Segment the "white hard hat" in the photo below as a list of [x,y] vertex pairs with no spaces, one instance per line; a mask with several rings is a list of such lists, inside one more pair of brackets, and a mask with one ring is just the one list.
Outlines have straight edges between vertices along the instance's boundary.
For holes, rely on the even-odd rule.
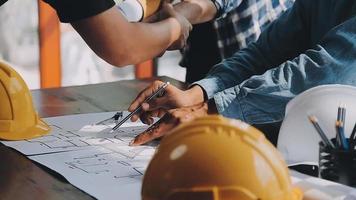
[[336,134],[335,121],[336,123],[338,107],[342,104],[346,106],[345,135],[348,139],[356,122],[356,87],[341,85],[323,85],[308,90],[298,95],[288,103],[286,107],[285,118],[282,124],[279,135],[277,147],[282,154],[289,165],[304,162],[311,162],[317,165],[318,159],[319,142],[322,140],[308,118],[309,115],[315,115],[318,119],[319,124],[329,139],[335,138]]

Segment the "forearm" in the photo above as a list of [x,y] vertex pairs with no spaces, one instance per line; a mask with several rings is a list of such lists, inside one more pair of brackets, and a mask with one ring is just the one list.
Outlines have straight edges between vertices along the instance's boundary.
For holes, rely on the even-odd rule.
[[174,8],[175,10],[186,18],[187,18],[190,23],[195,24],[201,23],[212,20],[215,16],[217,12],[216,8],[214,4],[211,0],[185,0],[175,5]]
[[167,48],[173,42],[179,38],[181,29],[178,21],[173,18],[168,18],[160,22],[151,24],[141,23],[130,23],[114,8],[112,8],[100,14],[83,20],[72,23],[73,26],[95,53],[108,62],[116,66],[124,66],[130,64],[135,64],[148,59],[155,57]]
[[217,106],[219,113],[227,117],[238,118],[252,124],[268,123],[282,120],[284,116],[285,107],[289,100],[306,90],[319,85],[330,84],[338,84],[355,85],[356,81],[355,73],[356,57],[356,50],[354,35],[356,31],[354,24],[356,19],[352,19],[327,34],[319,45],[306,51],[293,59],[287,61],[259,76],[254,76],[240,84],[215,94],[213,98]]
[[209,98],[211,98],[215,93],[239,84],[254,75],[259,75],[272,68],[282,63],[286,60],[295,57],[306,49],[308,45],[308,29],[306,20],[304,15],[308,14],[309,10],[301,7],[301,1],[297,1],[294,5],[292,9],[285,13],[278,19],[271,24],[261,35],[257,42],[251,43],[248,47],[237,52],[231,57],[218,64],[211,69],[206,78],[195,83],[202,86],[206,91]]

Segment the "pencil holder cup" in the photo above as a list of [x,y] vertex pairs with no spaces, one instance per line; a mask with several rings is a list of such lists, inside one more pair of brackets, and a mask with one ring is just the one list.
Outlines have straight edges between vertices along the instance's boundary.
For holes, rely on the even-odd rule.
[[[332,181],[347,185],[352,187],[356,187],[356,150],[351,150],[335,149],[325,145],[322,141],[319,144],[319,177]],[[335,138],[331,140],[335,145],[337,143]]]

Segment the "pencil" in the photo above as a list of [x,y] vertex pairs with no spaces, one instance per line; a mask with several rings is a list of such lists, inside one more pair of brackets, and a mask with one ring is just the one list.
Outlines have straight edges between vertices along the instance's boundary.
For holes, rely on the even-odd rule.
[[315,115],[312,115],[308,116],[308,117],[310,121],[313,125],[317,132],[321,138],[323,143],[326,145],[332,147],[330,148],[335,148],[334,144],[329,140],[320,126],[318,122],[318,120]]

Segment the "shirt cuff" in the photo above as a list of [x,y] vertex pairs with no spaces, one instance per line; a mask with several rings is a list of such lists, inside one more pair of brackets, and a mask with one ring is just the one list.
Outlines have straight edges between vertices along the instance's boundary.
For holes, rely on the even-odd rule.
[[204,89],[205,93],[206,94],[208,99],[209,99],[213,98],[215,93],[222,91],[225,87],[224,83],[222,81],[219,77],[208,77],[206,78],[201,80],[193,83],[190,87],[194,85],[198,85],[202,88]]
[[238,97],[239,91],[235,91],[238,90],[238,87],[233,87],[217,93],[213,97],[218,113],[226,117],[231,118],[238,119],[244,121],[246,121],[244,117],[242,108]]
[[218,113],[226,117],[231,118],[239,119],[249,124],[261,124],[278,122],[283,119],[283,113],[285,102],[281,101],[277,99],[273,100],[257,94],[250,94],[243,88],[239,86],[235,86],[227,89],[223,91],[216,93],[213,98],[217,109]]

